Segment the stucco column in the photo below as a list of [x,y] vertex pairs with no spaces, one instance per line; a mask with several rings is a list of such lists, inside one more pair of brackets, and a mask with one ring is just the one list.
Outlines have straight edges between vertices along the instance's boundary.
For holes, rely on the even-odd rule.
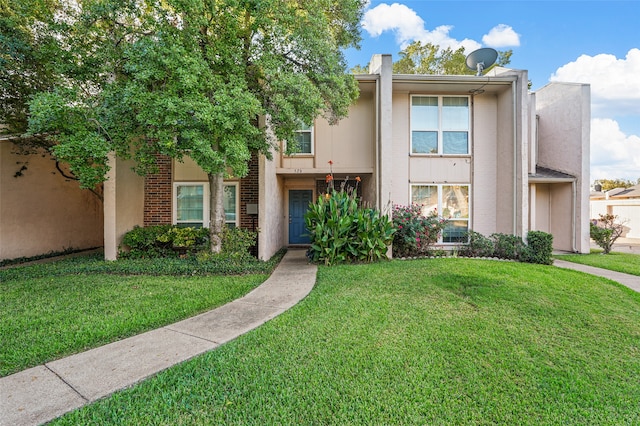
[[369,70],[370,74],[379,74],[377,93],[377,113],[378,117],[377,129],[378,133],[377,142],[377,151],[378,155],[375,175],[378,182],[377,206],[381,211],[388,205],[391,199],[392,185],[393,152],[392,105],[392,87],[393,67],[391,55],[386,54],[382,55],[374,55],[371,60]]
[[116,216],[116,170],[117,166],[114,152],[108,155],[109,170],[107,173],[106,180],[103,185],[104,231],[104,252],[105,260],[116,260],[117,256],[117,247]]

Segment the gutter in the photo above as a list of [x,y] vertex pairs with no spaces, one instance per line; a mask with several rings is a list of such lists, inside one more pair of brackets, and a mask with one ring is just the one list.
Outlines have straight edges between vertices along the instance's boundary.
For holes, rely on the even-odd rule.
[[517,163],[517,96],[516,92],[517,82],[517,75],[515,80],[513,80],[511,84],[512,86],[512,93],[513,115],[513,168],[514,166],[513,175],[513,235],[517,235]]

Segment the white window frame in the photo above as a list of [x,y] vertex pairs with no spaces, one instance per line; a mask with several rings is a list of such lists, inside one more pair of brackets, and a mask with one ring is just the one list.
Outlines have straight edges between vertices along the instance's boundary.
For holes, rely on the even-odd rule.
[[313,156],[314,154],[314,136],[315,132],[314,130],[315,126],[312,124],[309,129],[299,129],[295,131],[296,135],[300,133],[307,133],[307,131],[310,135],[310,152],[294,152],[287,155],[292,156]]
[[[226,216],[226,211],[225,214],[225,224],[228,225],[232,223],[236,227],[240,227],[240,186],[238,181],[234,181],[230,182],[225,182],[224,185],[226,187],[235,187],[235,221],[227,221]],[[224,195],[224,190],[223,193]]]
[[[414,203],[413,198],[413,187],[417,187],[432,186],[437,187],[437,208],[438,216],[448,221],[467,221],[467,231],[472,230],[471,225],[472,210],[471,199],[471,185],[467,183],[426,183],[411,183],[409,190],[409,199],[412,204]],[[464,218],[448,217],[442,216],[443,208],[443,188],[450,186],[462,186],[467,187],[468,203],[468,217]],[[438,244],[449,245],[455,245],[464,244],[467,242],[444,242],[443,236],[444,231],[439,235]]]
[[[441,95],[419,94],[414,94],[410,96],[409,106],[410,120],[409,130],[410,146],[410,155],[415,156],[469,156],[471,153],[471,146],[472,142],[471,135],[471,97],[466,95]],[[467,129],[451,129],[443,130],[442,122],[443,98],[466,98],[468,111]],[[429,97],[438,99],[438,125],[437,129],[419,128],[414,129],[413,122],[413,98]],[[437,152],[432,153],[426,152],[413,152],[413,130],[437,131]],[[467,153],[444,153],[444,143],[443,132],[453,132],[451,131],[467,132]]]
[[178,203],[177,199],[178,191],[178,187],[189,186],[195,187],[196,186],[203,186],[203,217],[201,222],[202,227],[209,227],[209,186],[208,182],[174,182],[173,185],[172,202],[173,206],[172,211],[172,223],[175,225],[179,225],[182,223],[201,223],[199,221],[178,222]]
[[[210,188],[208,182],[173,182],[172,203],[172,222],[174,225],[178,225],[182,223],[201,223],[198,221],[178,222],[177,216],[177,209],[178,205],[177,201],[178,187],[185,186],[203,186],[203,212],[202,227],[209,227],[210,215]],[[235,186],[235,221],[227,221],[225,216],[225,224],[232,223],[237,227],[239,227],[241,222],[240,217],[240,186],[238,181],[233,181],[229,182],[224,182],[224,186]]]

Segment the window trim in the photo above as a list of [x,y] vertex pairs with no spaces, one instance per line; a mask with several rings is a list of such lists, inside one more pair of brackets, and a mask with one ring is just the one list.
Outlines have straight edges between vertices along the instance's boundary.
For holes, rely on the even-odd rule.
[[[472,231],[472,222],[471,185],[470,183],[443,183],[425,182],[423,183],[411,183],[409,186],[409,199],[411,204],[413,204],[413,187],[435,186],[437,189],[437,208],[438,216],[448,221],[467,221],[467,230]],[[450,217],[446,218],[441,216],[441,212],[443,211],[443,186],[463,186],[467,187],[468,203],[468,218],[454,218]],[[465,244],[468,242],[443,242],[443,231],[439,236],[437,244],[446,245],[456,245]]]
[[[208,182],[200,181],[181,181],[179,182],[173,182],[172,199],[172,225],[178,225],[182,223],[194,223],[197,221],[178,222],[177,217],[177,212],[178,204],[177,199],[178,187],[183,186],[203,186],[203,214],[202,227],[208,228],[210,224],[210,188]],[[225,216],[225,224],[229,223],[233,223],[236,227],[240,227],[241,222],[240,211],[240,181],[231,181],[227,182],[224,182],[224,186],[235,186],[235,213],[236,221],[227,221]]]
[[[300,129],[294,131],[295,134],[309,132],[310,136],[310,152],[294,152],[285,155],[291,157],[315,156],[315,136],[314,138],[315,132],[315,126],[313,123],[308,130],[304,130]],[[285,142],[284,151],[286,154],[286,144]]]
[[[240,227],[241,220],[240,215],[240,188],[239,181],[232,181],[228,182],[224,182],[224,187],[233,186],[235,187],[235,221],[226,221],[226,211],[225,214],[225,225],[230,224],[228,223],[233,223],[235,227]],[[224,211],[224,205],[223,208]],[[224,194],[224,189],[223,192]]]
[[203,182],[191,181],[189,182],[173,182],[172,201],[172,224],[179,225],[182,223],[193,223],[196,221],[182,222],[178,222],[178,202],[177,197],[178,191],[178,187],[185,186],[203,186],[203,212],[202,227],[208,227],[209,225],[210,214],[209,203],[209,182]]
[[[429,94],[424,93],[422,94],[411,94],[409,101],[409,156],[448,157],[470,156],[472,151],[472,145],[471,118],[472,110],[471,97],[467,95],[445,95]],[[419,97],[434,97],[438,99],[438,129],[422,129],[425,131],[437,131],[437,153],[421,152],[413,152],[413,99]],[[444,105],[443,98],[466,98],[468,111],[468,125],[466,130],[462,129],[450,129],[444,130],[442,126],[443,115],[442,113]],[[444,153],[444,132],[467,132],[467,153],[458,153],[452,154]]]

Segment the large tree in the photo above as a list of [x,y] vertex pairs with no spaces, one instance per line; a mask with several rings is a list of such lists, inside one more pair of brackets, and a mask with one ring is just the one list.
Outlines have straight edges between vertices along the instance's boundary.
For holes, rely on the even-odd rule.
[[20,135],[27,130],[28,103],[35,92],[49,89],[54,84],[55,76],[49,59],[55,45],[55,40],[46,32],[38,34],[36,29],[44,22],[50,23],[56,6],[56,0],[0,0],[0,125],[0,133]]
[[157,153],[179,159],[187,154],[207,173],[211,191],[210,223],[212,250],[219,251],[221,230],[224,223],[222,200],[224,175],[245,176],[251,153],[257,152],[269,155],[275,140],[294,141],[295,130],[322,114],[332,123],[344,117],[358,93],[356,80],[347,72],[342,50],[359,42],[358,21],[360,21],[364,0],[116,0],[82,0],[59,15],[58,25],[47,28],[61,42],[57,57],[58,71],[65,81],[54,90],[38,94],[31,103],[30,132],[49,134],[55,145],[52,149],[57,158],[67,161],[85,188],[102,182],[109,167],[107,159],[110,151],[123,158],[134,157],[140,174],[152,171]]
[[[475,74],[476,70],[470,70],[466,65],[466,58],[464,46],[455,50],[448,48],[441,49],[440,46],[429,43],[424,44],[419,41],[414,41],[399,53],[400,59],[393,64],[393,73],[404,74],[458,75]],[[512,50],[498,52],[498,58],[495,65],[501,66],[509,64]]]

